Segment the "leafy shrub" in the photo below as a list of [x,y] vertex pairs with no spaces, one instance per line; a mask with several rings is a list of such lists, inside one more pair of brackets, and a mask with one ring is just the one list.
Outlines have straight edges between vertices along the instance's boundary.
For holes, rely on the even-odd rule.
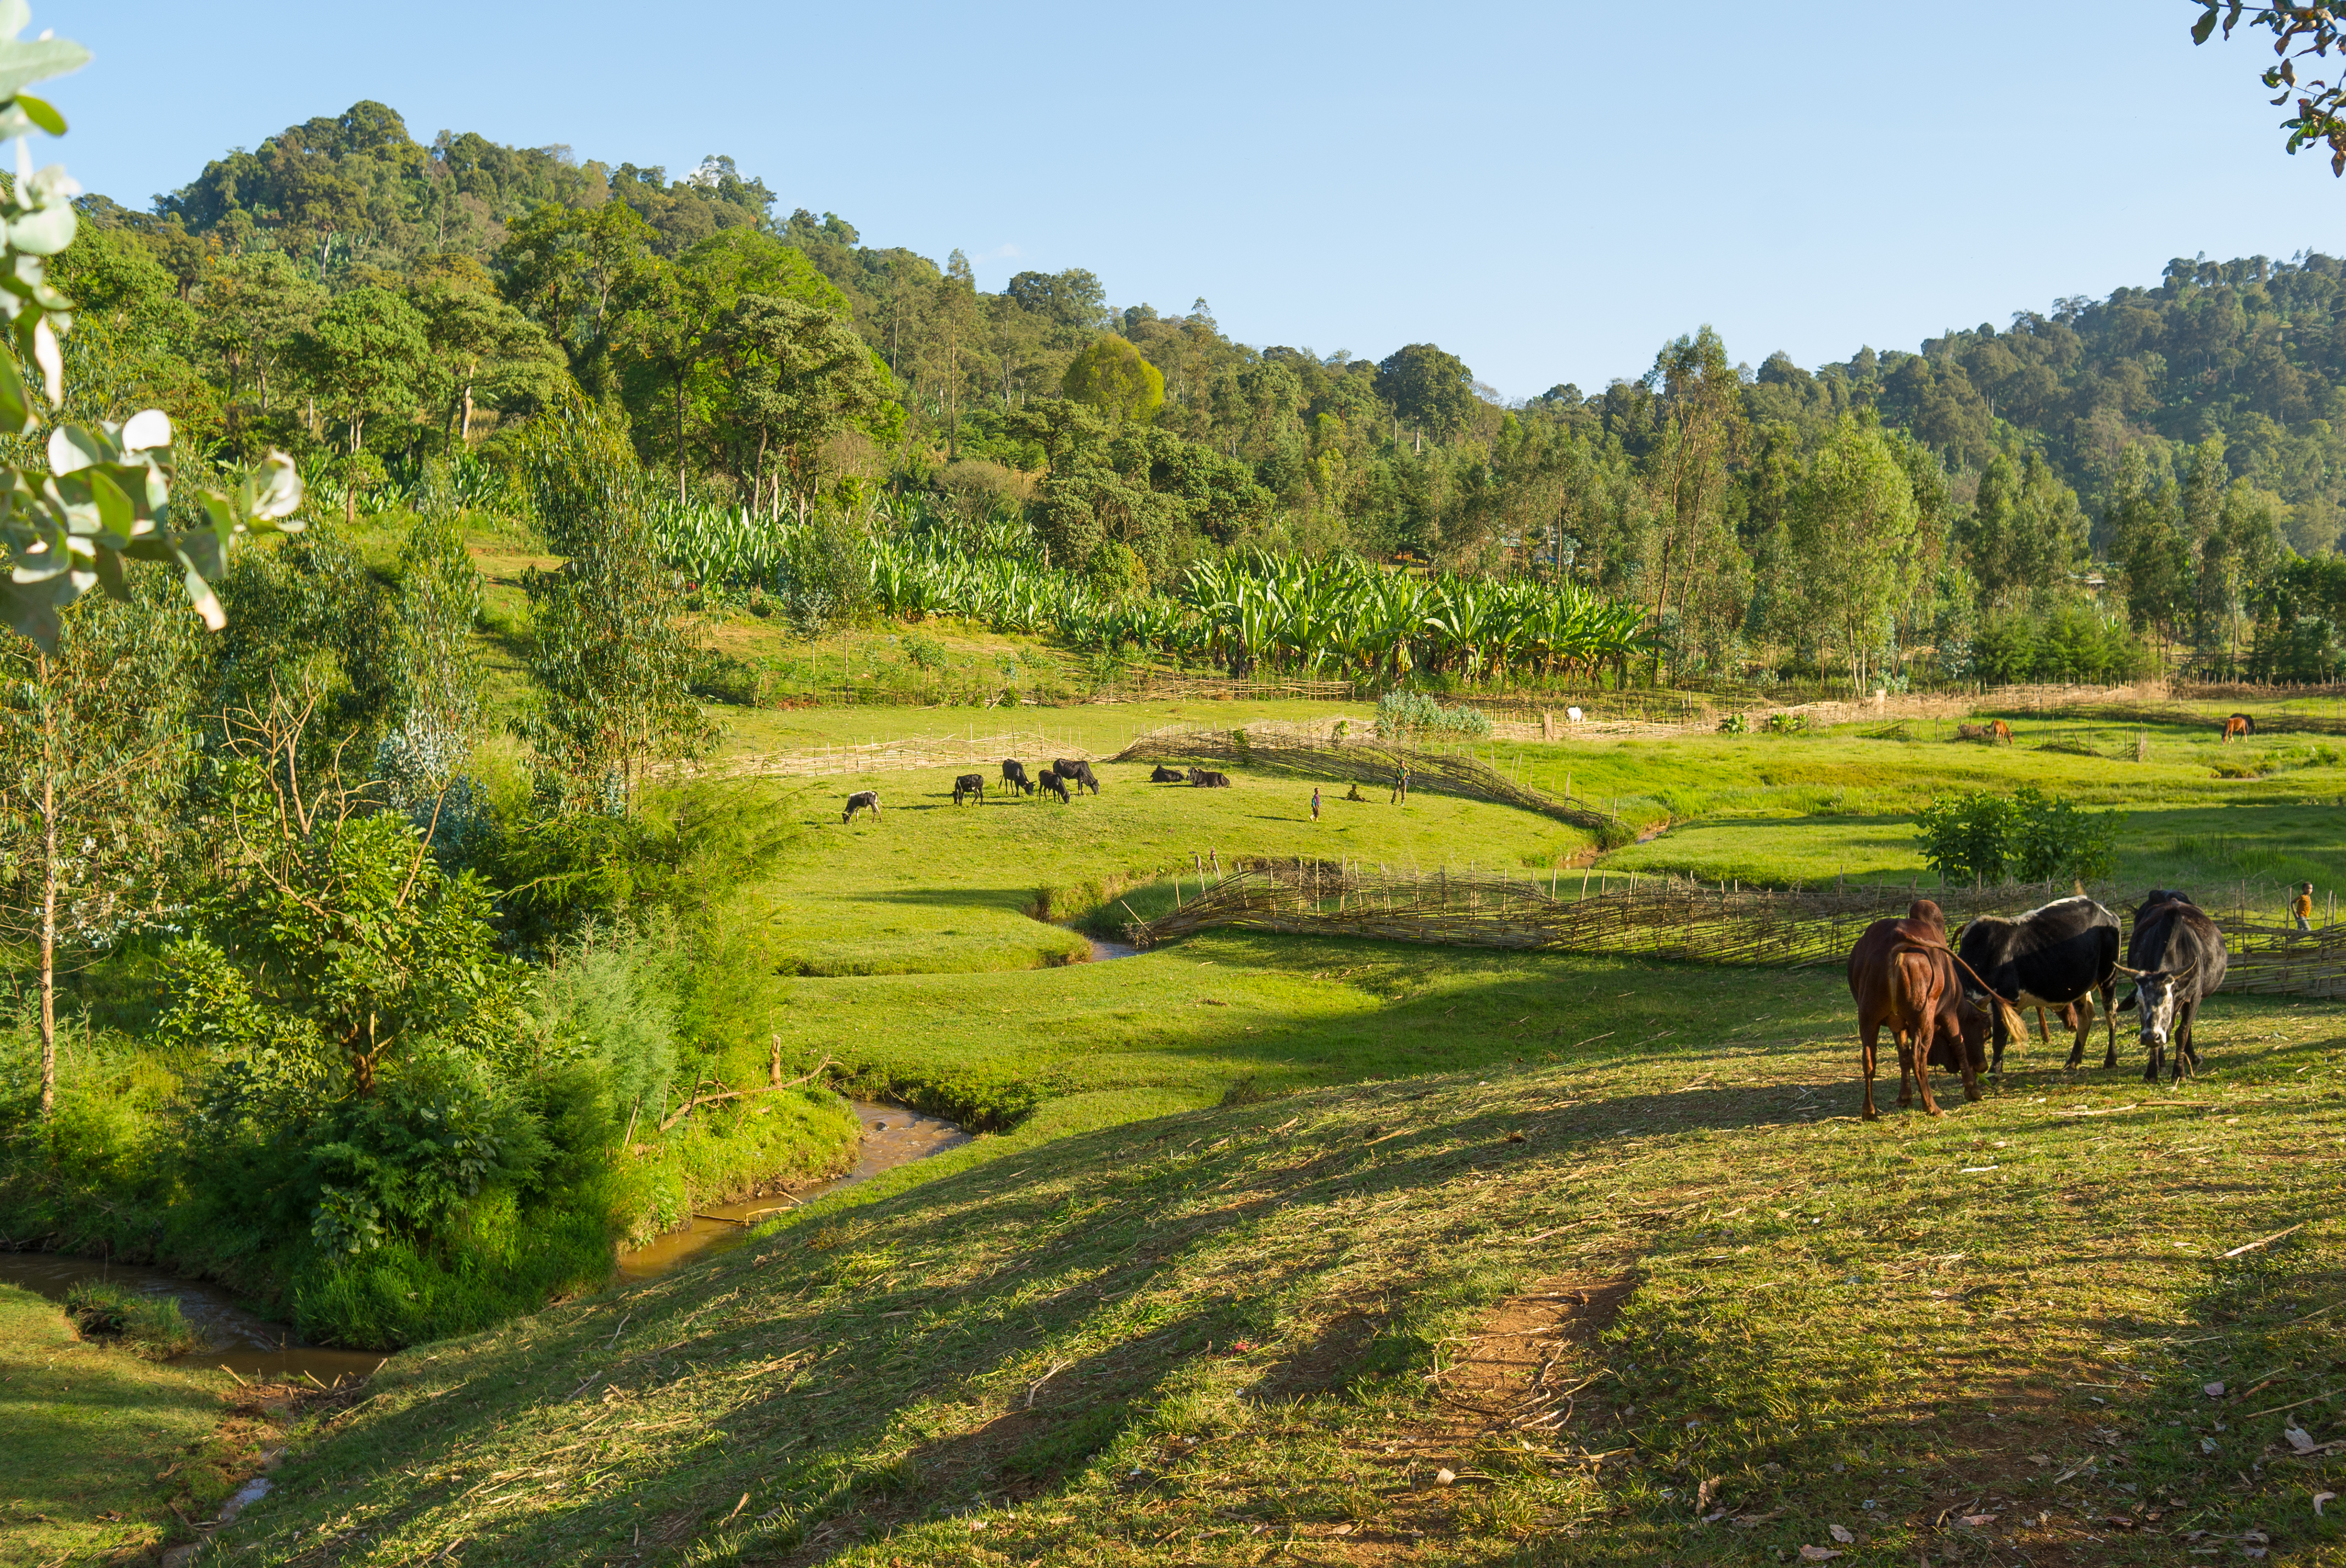
[[1729,734],[1747,734],[1749,728],[1747,716],[1741,711],[1729,714],[1718,726],[1719,732]]
[[1398,690],[1386,693],[1378,705],[1377,730],[1381,737],[1390,739],[1402,738],[1416,732],[1431,732],[1487,738],[1493,731],[1489,716],[1469,705],[1445,706],[1429,695],[1421,692]]
[[1766,732],[1777,734],[1807,733],[1811,728],[1811,717],[1805,713],[1779,711],[1770,715],[1765,722]]
[[764,687],[764,675],[757,667],[734,655],[715,649],[704,650],[695,661],[688,687],[695,696],[740,707],[756,707]]
[[1935,798],[1917,817],[1916,832],[1927,863],[1947,882],[1998,884],[2009,879],[2025,882],[2065,880],[2091,881],[2107,877],[2114,871],[2118,820],[2116,813],[2082,811],[2066,799],[2048,797],[2031,785],[2007,796],[1985,789]]
[[868,616],[875,604],[872,580],[872,543],[862,526],[849,518],[827,512],[816,514],[787,537],[781,563],[775,572],[774,591],[787,617],[801,635],[812,637],[838,626],[852,624]]

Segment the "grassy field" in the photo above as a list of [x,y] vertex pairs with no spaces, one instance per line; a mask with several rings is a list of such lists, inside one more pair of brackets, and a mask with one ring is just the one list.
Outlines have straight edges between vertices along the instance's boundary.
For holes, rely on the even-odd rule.
[[[738,1252],[395,1359],[364,1400],[302,1439],[281,1491],[228,1533],[232,1561],[272,1563],[1849,1563],[2346,1562],[2340,1529],[2346,1390],[2346,1130],[2334,1003],[2219,996],[2202,1018],[2206,1075],[2177,1088],[2145,1086],[2131,1039],[2117,1073],[2062,1071],[2063,1053],[2024,1044],[1996,1095],[1861,1125],[1849,997],[1835,967],[1776,972],[1219,933],[1103,963],[1080,932],[1161,910],[1203,856],[1548,869],[1586,852],[1586,837],[1533,815],[1430,795],[1356,802],[1240,769],[1229,792],[1147,786],[1145,766],[1116,765],[1097,799],[950,804],[952,769],[740,785],[738,806],[790,826],[790,847],[724,916],[729,1047],[832,1061],[852,1085],[964,1117],[985,1136],[795,1214]],[[1950,744],[1944,724],[1867,725],[1803,735],[1602,737],[1480,748],[1494,767],[1662,834],[1601,863],[1763,882],[1918,876],[1910,817],[1938,790],[2031,786],[2126,816],[2120,877],[2181,885],[2337,879],[2346,779],[2338,741],[2309,732],[2220,748],[2207,722],[2015,718],[2013,748]],[[719,708],[735,757],[919,735],[1025,733],[1102,756],[1156,726],[1368,715],[1369,705],[1190,702],[1046,708]],[[736,657],[871,667],[911,656],[894,627],[796,649],[771,621],[711,621]],[[526,541],[486,539],[491,642],[511,660]],[[951,658],[1026,657],[974,629],[930,626]],[[841,824],[842,796],[876,787],[887,814]]]
[[280,1440],[291,1408],[284,1399],[256,1394],[223,1400],[233,1384],[225,1373],[159,1365],[126,1349],[83,1341],[59,1305],[13,1287],[0,1286],[0,1564],[148,1561],[151,1549],[190,1535],[173,1512],[209,1519],[258,1463],[259,1449]]
[[[285,1471],[288,1488],[231,1532],[239,1562],[412,1563],[458,1550],[468,1564],[598,1559],[700,1563],[1770,1563],[1835,1549],[1850,1563],[2177,1563],[2262,1548],[2282,1562],[2336,1561],[2341,1521],[2311,1502],[2346,1475],[2335,1452],[2295,1453],[2341,1435],[2341,1145],[2335,1013],[2306,1003],[2225,1001],[2205,1030],[2216,1073],[2173,1092],[2024,1056],[2000,1095],[1946,1115],[1857,1123],[1839,980],[1530,961],[1466,988],[1539,997],[1547,1021],[1607,1036],[1538,1059],[1168,1115],[982,1156],[881,1203],[810,1209],[731,1256],[394,1364],[367,1402]],[[1345,946],[1285,956],[1323,964],[1396,956]]]

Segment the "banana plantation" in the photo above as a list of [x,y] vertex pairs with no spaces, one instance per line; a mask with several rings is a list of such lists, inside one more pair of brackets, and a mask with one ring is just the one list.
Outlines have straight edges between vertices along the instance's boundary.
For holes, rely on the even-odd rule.
[[1344,675],[1386,685],[1425,674],[1477,683],[1527,679],[1599,679],[1607,668],[1625,682],[1629,658],[1645,647],[1645,608],[1600,597],[1576,585],[1414,575],[1340,555],[1318,559],[1251,552],[1192,564],[1174,594],[1106,594],[1087,579],[1043,565],[1024,524],[998,518],[975,526],[948,524],[918,504],[887,501],[851,516],[816,514],[799,520],[670,503],[654,509],[663,556],[709,593],[762,591],[823,618],[862,608],[906,620],[945,615],[984,622],[996,631],[1046,636],[1074,647],[1119,648],[1227,668],[1235,674]]

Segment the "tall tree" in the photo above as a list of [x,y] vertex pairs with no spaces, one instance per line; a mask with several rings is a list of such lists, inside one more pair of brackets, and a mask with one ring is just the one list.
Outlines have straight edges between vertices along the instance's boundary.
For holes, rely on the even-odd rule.
[[757,461],[751,504],[758,505],[770,447],[780,457],[770,493],[776,511],[787,487],[804,514],[819,487],[821,448],[829,438],[851,428],[875,427],[892,409],[886,367],[840,315],[771,295],[748,294],[729,312],[723,328],[730,417],[756,438]]
[[1872,659],[1915,585],[1917,512],[1907,473],[1877,429],[1845,414],[1810,461],[1792,509],[1790,541],[1800,564],[1801,596],[1820,639],[1839,644],[1848,664],[1854,690],[1867,687]]
[[9,781],[0,802],[0,930],[36,952],[42,1115],[55,1105],[56,1054],[56,992],[60,958],[104,946],[128,929],[154,897],[167,842],[167,807],[179,782],[192,698],[192,624],[170,607],[169,575],[149,568],[134,575],[127,602],[97,596],[67,609],[54,652],[12,636],[0,645],[0,774]]
[[1428,342],[1405,345],[1377,364],[1375,378],[1375,392],[1392,408],[1398,420],[1441,440],[1464,426],[1476,403],[1472,372],[1461,359]]
[[1742,382],[1718,334],[1706,323],[1696,334],[1677,340],[1661,350],[1647,382],[1659,396],[1664,423],[1660,444],[1651,471],[1664,525],[1655,590],[1656,636],[1652,668],[1658,678],[1664,654],[1661,627],[1675,588],[1679,623],[1684,624],[1688,596],[1699,577],[1721,563],[1733,541],[1724,523],[1730,462],[1739,454],[1743,433]]
[[1164,403],[1164,376],[1127,340],[1111,332],[1098,335],[1069,362],[1061,384],[1065,395],[1117,423],[1148,423]]
[[297,340],[293,358],[318,401],[321,417],[336,424],[342,445],[337,463],[345,485],[346,517],[354,521],[357,492],[381,467],[365,450],[365,431],[370,421],[410,419],[419,406],[432,359],[424,317],[403,297],[381,287],[362,286],[337,298]]

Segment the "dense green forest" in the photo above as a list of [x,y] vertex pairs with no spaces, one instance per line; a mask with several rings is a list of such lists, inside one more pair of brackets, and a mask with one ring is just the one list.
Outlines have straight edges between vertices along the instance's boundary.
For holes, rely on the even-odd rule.
[[1174,587],[1197,562],[1249,549],[1569,581],[1647,609],[1650,655],[1633,676],[1713,683],[1824,674],[1878,681],[2107,677],[2168,667],[2305,680],[2340,668],[2338,425],[2346,382],[2338,260],[2171,261],[2159,283],[2088,298],[1810,370],[1771,353],[1753,371],[1706,329],[1664,346],[1649,371],[1589,393],[1567,383],[1511,405],[1436,345],[1409,344],[1377,361],[1231,341],[1199,300],[1184,313],[1113,305],[1092,272],[1018,273],[999,294],[975,289],[967,261],[872,246],[842,218],[793,210],[721,156],[682,176],[444,132],[425,146],[385,106],[365,102],[216,160],[145,214],[87,196],[82,233],[56,270],[83,311],[68,346],[80,412],[115,416],[151,402],[223,457],[283,447],[353,514],[375,486],[408,487],[434,459],[505,463],[512,433],[572,386],[623,419],[638,458],[670,479],[681,504],[799,519],[892,493],[965,518],[1024,520],[1037,560],[1117,592]]

